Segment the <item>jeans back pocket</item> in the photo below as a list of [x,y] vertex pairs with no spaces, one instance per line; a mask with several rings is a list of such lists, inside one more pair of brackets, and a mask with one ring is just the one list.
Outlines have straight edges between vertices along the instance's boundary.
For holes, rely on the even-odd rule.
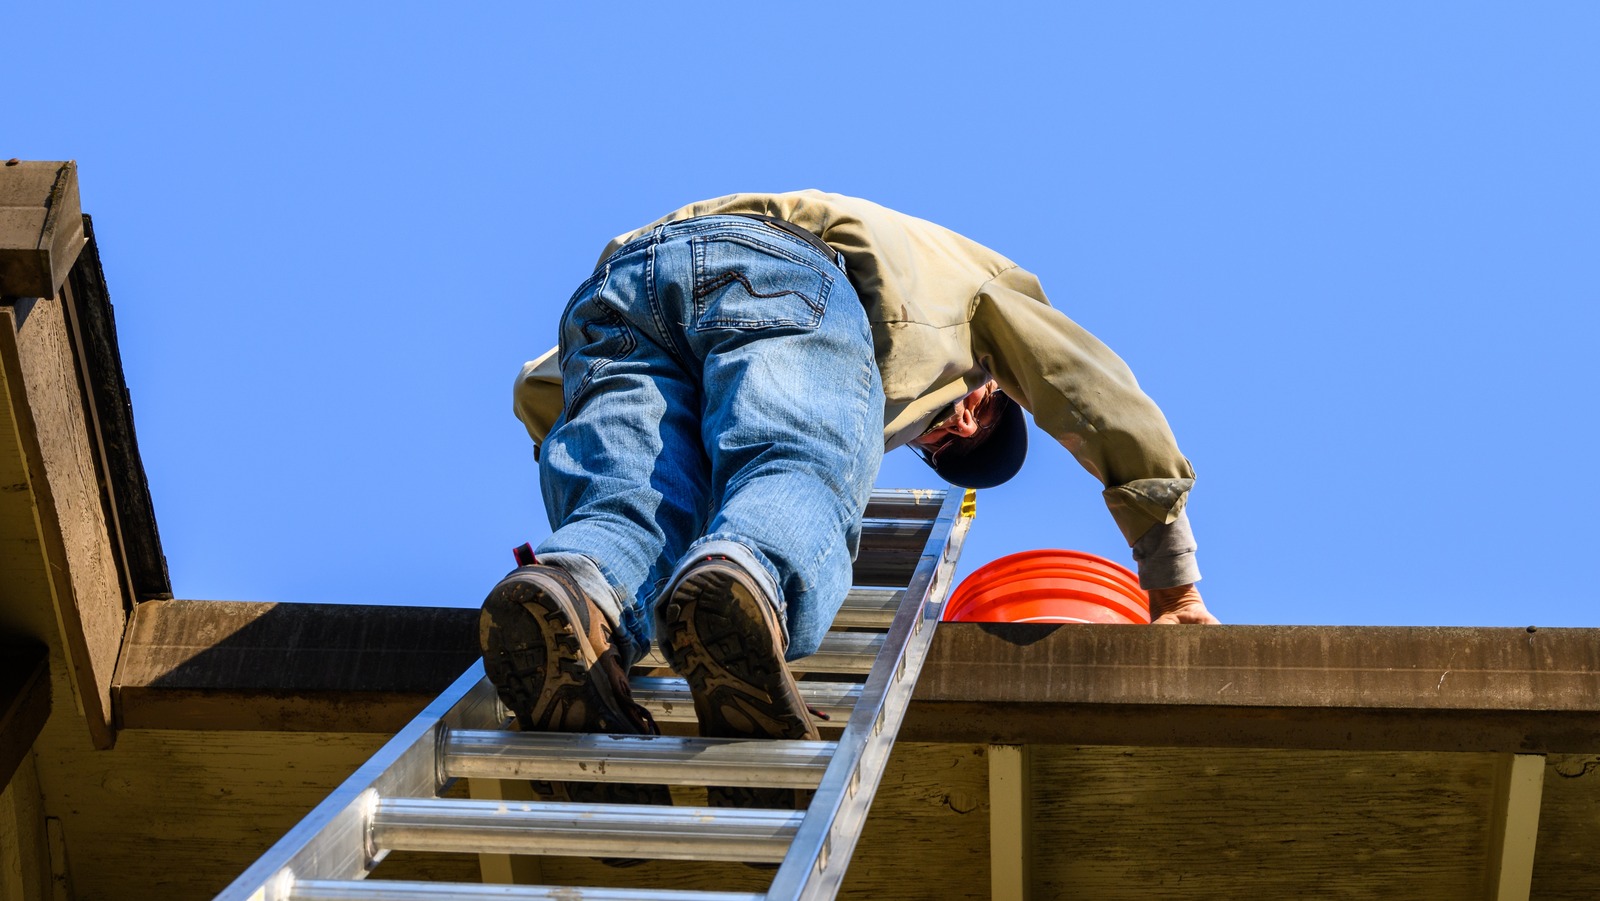
[[721,234],[695,237],[691,240],[694,268],[694,327],[698,329],[760,329],[784,327],[806,330],[814,329],[822,318],[833,279],[819,267],[796,253],[740,234]]
[[563,316],[559,356],[566,409],[569,417],[582,402],[586,390],[605,367],[632,354],[638,342],[624,317],[605,297],[611,271],[609,266],[584,283],[574,295]]

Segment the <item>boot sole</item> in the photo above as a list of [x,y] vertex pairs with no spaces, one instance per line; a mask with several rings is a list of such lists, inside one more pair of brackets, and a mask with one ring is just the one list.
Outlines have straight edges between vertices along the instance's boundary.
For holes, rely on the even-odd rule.
[[[480,641],[486,673],[506,705],[515,713],[522,731],[581,733],[643,734],[629,721],[603,673],[598,671],[599,656],[582,631],[575,611],[557,594],[559,583],[552,581],[549,587],[540,584],[544,577],[532,576],[500,582],[485,601],[480,618]],[[602,803],[672,805],[671,796],[665,785],[533,781],[531,785],[542,800]],[[611,865],[630,865],[641,862],[629,859],[605,859]]]
[[500,583],[485,601],[480,619],[480,641],[484,655],[485,669],[506,704],[516,713],[524,731],[637,733],[617,712],[620,708],[606,680],[596,672],[600,657],[580,630],[576,612],[555,593],[559,588],[541,586],[535,576]]
[[[688,572],[676,587],[664,611],[668,630],[664,650],[672,666],[690,685],[701,736],[734,738],[817,739],[819,735],[775,637],[775,610],[746,583],[744,573],[730,565],[710,563]],[[812,793],[790,789],[712,786],[707,790],[711,806],[803,809]]]

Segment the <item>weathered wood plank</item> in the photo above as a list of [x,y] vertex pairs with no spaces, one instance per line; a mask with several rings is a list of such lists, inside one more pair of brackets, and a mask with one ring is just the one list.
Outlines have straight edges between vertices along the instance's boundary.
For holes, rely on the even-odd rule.
[[12,405],[14,378],[6,367],[0,366],[0,575],[0,635],[16,639],[31,638],[45,644],[59,641],[47,567],[39,536],[34,497],[30,486],[28,469]]
[[944,624],[937,633],[902,732],[906,738],[1009,743],[1036,742],[1157,746],[1496,751],[1521,753],[1584,752],[1600,749],[1600,629],[1552,629],[1229,626],[1211,629],[1156,629],[1138,626]]
[[[1228,627],[1201,631],[1107,626],[989,626],[947,622],[936,635],[902,733],[904,740],[979,743],[1068,743],[1157,746],[1530,752],[1572,753],[1600,750],[1600,630],[1358,629],[1343,627]],[[118,695],[123,723],[139,727],[271,728],[348,731],[352,707],[366,710],[362,728],[392,731],[476,658],[475,611],[469,609],[294,605],[251,605],[228,602],[174,601],[139,605],[130,634]],[[387,705],[377,687],[408,695]],[[1456,655],[1448,676],[1428,668],[1448,661]],[[385,681],[397,674],[413,679],[403,687]],[[1356,666],[1351,645],[1363,647]],[[253,625],[221,625],[242,618]]]
[[[45,560],[40,542],[36,508],[24,445],[33,443],[30,436],[25,442],[17,417],[16,404],[25,400],[19,373],[14,370],[12,356],[6,355],[0,362],[0,574],[0,634],[16,637],[31,637],[43,642],[54,640],[58,631],[55,627]],[[0,306],[0,331],[10,326],[8,313]]]
[[381,607],[171,600],[143,602],[135,609],[128,631],[117,696],[120,723],[126,727],[394,732],[477,659],[476,610],[449,608]]
[[97,747],[113,745],[110,692],[125,620],[123,588],[112,552],[94,457],[91,450],[65,319],[59,300],[19,301],[13,308],[0,308],[0,346],[15,425],[28,466],[28,480],[40,530],[41,545],[53,583],[52,590],[76,694]]
[[[56,587],[51,578],[63,575],[50,569],[39,534],[38,512],[14,412],[11,386],[17,383],[10,366],[0,367],[0,575],[0,635],[8,642],[31,641],[35,650],[45,650],[45,669],[41,679],[23,692],[46,696],[49,715],[73,724],[77,737],[87,741],[76,706],[53,599]],[[30,725],[17,730],[24,745],[21,767],[31,778],[35,772],[34,738],[29,738]],[[22,723],[38,715],[38,699],[23,701]]]
[[975,700],[1217,706],[1489,710],[1600,711],[1600,629],[1519,629],[1470,627],[1227,626],[1215,629],[1153,629],[1145,626],[943,623],[927,664],[934,671],[919,681],[919,694],[946,700]]
[[1034,888],[1044,898],[1140,899],[1291,898],[1451,901],[1482,896],[1496,759],[1493,755],[1038,747],[1033,748],[1035,842],[1057,852],[1035,856]]

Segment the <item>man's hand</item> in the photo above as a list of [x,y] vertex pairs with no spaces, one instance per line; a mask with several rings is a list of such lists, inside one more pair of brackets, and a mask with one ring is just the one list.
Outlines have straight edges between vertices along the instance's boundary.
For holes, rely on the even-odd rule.
[[1208,611],[1195,585],[1191,584],[1148,591],[1150,612],[1153,624],[1220,624],[1219,620]]

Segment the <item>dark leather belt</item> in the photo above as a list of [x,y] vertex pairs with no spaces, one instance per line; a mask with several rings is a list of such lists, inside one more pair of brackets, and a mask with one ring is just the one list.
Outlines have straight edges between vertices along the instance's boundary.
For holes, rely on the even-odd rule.
[[760,221],[769,226],[786,232],[808,243],[830,260],[842,268],[842,259],[838,251],[833,248],[812,232],[786,220],[761,214],[745,213],[736,213],[735,215]]

